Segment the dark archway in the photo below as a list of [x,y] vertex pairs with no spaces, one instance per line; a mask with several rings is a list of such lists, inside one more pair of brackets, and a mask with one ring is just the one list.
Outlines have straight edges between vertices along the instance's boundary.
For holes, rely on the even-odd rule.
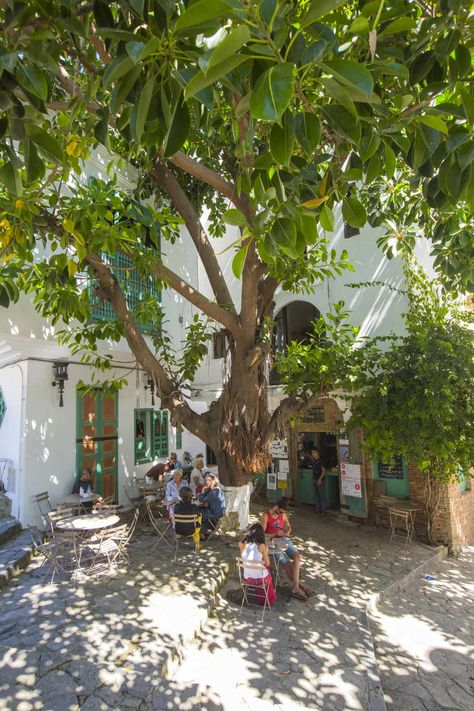
[[[273,352],[284,351],[290,342],[295,341],[304,343],[314,331],[312,324],[314,320],[319,318],[321,315],[317,308],[311,303],[304,301],[293,301],[281,309],[275,317],[275,326],[273,336]],[[270,377],[270,384],[279,384],[280,380],[279,374],[273,368]]]

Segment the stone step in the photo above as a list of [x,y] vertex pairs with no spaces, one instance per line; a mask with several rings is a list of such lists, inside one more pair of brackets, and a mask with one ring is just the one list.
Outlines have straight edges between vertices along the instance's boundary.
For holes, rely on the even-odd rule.
[[4,518],[0,518],[0,546],[10,539],[14,537],[20,533],[22,529],[20,522],[15,518],[11,516],[8,516]]
[[18,526],[15,536],[8,539],[0,546],[0,589],[6,586],[11,578],[15,576],[28,565],[33,553],[33,549],[31,537],[29,531],[22,531],[20,525],[17,521]]

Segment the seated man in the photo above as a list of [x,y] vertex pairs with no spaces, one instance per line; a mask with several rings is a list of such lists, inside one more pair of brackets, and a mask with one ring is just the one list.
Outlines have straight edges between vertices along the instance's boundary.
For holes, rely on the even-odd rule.
[[270,536],[270,538],[278,538],[284,540],[288,547],[285,552],[280,553],[278,557],[279,564],[283,565],[286,572],[292,583],[292,587],[291,596],[299,600],[306,600],[316,593],[301,582],[300,577],[301,555],[288,536],[291,534],[292,529],[286,513],[287,505],[287,500],[283,497],[270,509],[264,512],[262,519],[262,526],[266,535]]
[[[81,496],[86,497],[92,495],[93,491],[92,471],[90,467],[85,467],[82,472],[81,478],[74,483],[72,493],[75,494],[81,494]],[[85,500],[81,502],[83,509],[87,511],[91,511],[93,506],[93,502]]]
[[202,511],[204,531],[208,533],[215,529],[219,521],[224,515],[226,511],[226,507],[224,493],[220,486],[218,478],[215,474],[207,473],[205,477],[205,485],[201,494],[197,497]]
[[193,494],[191,488],[184,485],[180,490],[179,494],[181,499],[174,507],[174,515],[196,515],[199,517],[196,528],[192,522],[174,522],[174,526],[176,534],[184,536],[193,536],[193,539],[197,547],[199,547],[200,534],[200,530],[202,519],[202,513],[200,508],[195,504],[191,503]]

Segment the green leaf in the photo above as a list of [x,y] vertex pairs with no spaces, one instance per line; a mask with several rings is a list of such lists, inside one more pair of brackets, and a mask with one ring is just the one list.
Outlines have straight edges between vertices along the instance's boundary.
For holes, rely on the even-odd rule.
[[60,145],[53,136],[42,128],[36,125],[25,123],[26,133],[36,145],[40,152],[46,159],[55,163],[64,163],[64,153]]
[[247,225],[247,220],[244,214],[240,210],[232,208],[225,211],[222,216],[223,221],[227,224],[235,226],[239,226],[243,227]]
[[118,57],[110,64],[107,67],[103,75],[103,84],[106,88],[111,85],[131,70],[135,65],[135,63],[128,54],[123,54]]
[[133,40],[126,43],[125,49],[129,57],[136,63],[140,61],[141,55],[145,47],[144,43],[140,41]]
[[350,26],[349,31],[355,33],[363,33],[369,31],[369,23],[367,18],[361,15],[355,19]]
[[362,161],[365,162],[371,158],[374,153],[378,150],[380,143],[380,138],[377,134],[373,134],[368,136],[363,136],[360,141],[359,148],[359,154]]
[[229,58],[208,70],[206,74],[200,70],[190,79],[185,89],[184,98],[187,99],[193,96],[223,77],[249,58],[244,55],[237,55]]
[[330,127],[338,133],[350,141],[356,143],[360,142],[361,134],[361,129],[360,124],[349,111],[340,105],[332,104],[323,108],[324,115]]
[[233,259],[232,264],[232,269],[234,276],[238,279],[240,279],[243,271],[248,250],[249,246],[249,242],[247,244],[239,249],[236,253]]
[[353,197],[348,197],[343,200],[342,212],[345,222],[349,225],[356,228],[360,228],[364,226],[367,219],[366,210],[360,201]]
[[228,4],[222,0],[199,0],[188,7],[176,21],[175,26],[175,31],[181,31],[204,24],[211,20],[216,20],[228,15],[232,15],[232,10]]
[[295,119],[295,131],[296,137],[302,149],[307,153],[312,154],[319,145],[320,141],[320,124],[319,119],[314,113],[307,112],[298,113]]
[[420,122],[442,133],[448,134],[448,130],[447,126],[445,122],[441,117],[429,114],[424,115],[416,117],[416,121]]
[[5,163],[0,169],[0,181],[5,187],[8,193],[14,196],[22,196],[23,188],[19,170],[13,167],[12,163]]
[[324,230],[331,232],[334,230],[335,224],[335,217],[333,212],[325,203],[321,209],[319,217],[319,221]]
[[[271,233],[272,237],[278,245],[281,251],[292,259],[296,259],[300,256],[297,239],[297,229],[294,221],[287,218],[278,218],[272,226]],[[305,244],[304,239],[302,244]]]
[[97,141],[103,145],[106,145],[107,138],[108,132],[108,122],[104,119],[100,119],[97,123],[94,128],[94,135]]
[[385,170],[387,178],[390,179],[393,177],[395,171],[396,165],[396,157],[395,153],[391,147],[387,144],[385,144],[385,157],[386,165]]
[[346,0],[312,0],[308,10],[302,21],[302,26],[305,27],[311,24],[331,11],[344,4],[348,1]]
[[29,139],[25,139],[23,147],[23,154],[25,162],[27,183],[33,182],[44,174],[45,167],[43,162],[39,156],[34,143]]
[[369,184],[382,174],[382,162],[379,154],[375,153],[370,160],[367,168],[365,184]]
[[286,111],[283,116],[282,126],[275,124],[272,128],[270,135],[270,150],[273,157],[276,162],[281,165],[287,165],[292,155],[294,144],[294,136],[293,117],[290,111]]
[[474,98],[465,87],[460,87],[460,92],[464,109],[465,110],[466,118],[470,124],[474,124]]
[[45,74],[41,71],[31,66],[22,64],[17,67],[15,74],[20,85],[27,91],[35,95],[43,101],[46,101],[48,97],[48,83]]
[[169,128],[163,144],[163,152],[165,157],[171,156],[179,150],[185,142],[188,137],[191,124],[191,121],[188,107],[181,96],[176,103]]
[[288,106],[293,95],[294,85],[294,65],[290,63],[281,63],[266,70],[258,79],[253,90],[250,103],[250,111],[252,116],[257,119],[272,121],[280,121],[282,114]]
[[317,221],[315,217],[311,215],[300,213],[300,228],[305,240],[307,245],[314,244],[318,241],[319,236],[317,226]]
[[456,49],[456,60],[458,71],[458,76],[461,77],[467,76],[470,74],[472,65],[471,53],[468,47],[462,44],[459,44]]
[[139,99],[132,112],[130,124],[132,135],[138,144],[140,142],[148,115],[152,98],[156,84],[155,75],[147,80],[140,93]]
[[121,80],[117,82],[111,96],[110,107],[111,113],[115,115],[119,110],[130,92],[141,73],[143,67],[136,66],[125,75]]
[[388,24],[383,30],[378,33],[379,37],[396,34],[396,33],[403,32],[413,29],[417,26],[417,21],[415,18],[407,17],[399,17]]
[[208,63],[208,71],[215,66],[236,54],[249,40],[251,36],[249,28],[245,25],[239,25],[228,34],[226,36],[213,50]]
[[326,71],[326,69],[337,79],[346,86],[353,87],[363,92],[369,98],[373,91],[373,80],[369,71],[362,65],[352,60],[334,60],[321,65]]
[[144,12],[144,0],[128,0],[131,7],[134,11],[139,17],[143,18]]

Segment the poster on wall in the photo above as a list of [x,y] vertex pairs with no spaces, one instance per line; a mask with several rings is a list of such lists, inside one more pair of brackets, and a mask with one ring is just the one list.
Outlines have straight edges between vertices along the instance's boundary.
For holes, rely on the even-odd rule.
[[271,445],[271,453],[272,459],[288,459],[288,448],[286,439],[281,440],[274,440]]
[[341,462],[341,493],[346,496],[350,496],[362,498],[361,473],[361,469],[360,465],[352,464]]
[[279,467],[278,465],[279,472],[287,474],[289,473],[289,460],[287,459],[283,459],[279,461]]
[[286,478],[284,479],[282,479],[278,478],[278,483],[277,481],[278,489],[282,489],[286,490],[288,487],[288,482]]
[[339,462],[342,463],[349,463],[349,445],[341,445],[340,443],[339,450]]
[[272,472],[268,472],[267,475],[267,490],[276,490],[277,488],[277,478],[276,474]]

